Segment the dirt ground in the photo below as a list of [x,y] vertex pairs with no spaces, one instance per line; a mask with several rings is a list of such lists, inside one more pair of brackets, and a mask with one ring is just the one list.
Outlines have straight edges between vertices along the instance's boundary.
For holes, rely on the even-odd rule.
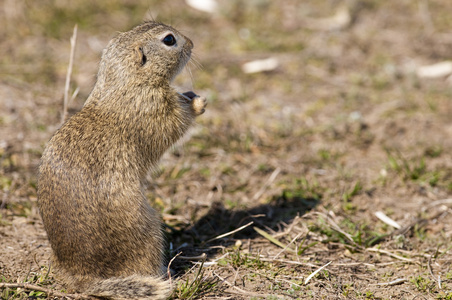
[[[147,195],[152,205],[162,213],[168,240],[168,261],[180,253],[170,264],[174,299],[452,299],[452,66],[452,2],[445,0],[387,1],[365,0],[347,1],[249,0],[220,1],[216,12],[199,11],[182,1],[89,1],[1,0],[0,5],[0,183],[0,283],[31,283],[59,291],[63,289],[53,277],[49,260],[51,252],[36,206],[36,171],[45,143],[60,125],[65,81],[71,47],[69,42],[74,25],[79,24],[70,91],[74,96],[69,113],[79,111],[92,88],[101,52],[115,32],[125,31],[149,17],[173,25],[194,41],[194,62],[175,81],[181,91],[192,90],[208,98],[208,109],[187,136],[162,158],[159,170],[150,174]],[[0,288],[1,299],[46,299],[46,293],[14,288]],[[269,69],[249,74],[244,71],[244,63],[270,58]],[[378,213],[392,219],[396,224],[382,220]]]

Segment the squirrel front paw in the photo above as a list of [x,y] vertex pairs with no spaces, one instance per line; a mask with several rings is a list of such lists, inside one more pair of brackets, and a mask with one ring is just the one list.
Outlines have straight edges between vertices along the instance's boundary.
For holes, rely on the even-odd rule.
[[200,115],[204,113],[205,112],[205,108],[207,105],[207,101],[205,97],[199,96],[194,93],[190,91],[182,94],[181,95],[190,103],[195,115]]
[[205,112],[205,108],[207,105],[207,101],[205,97],[200,96],[196,96],[196,97],[192,99],[192,104],[193,110],[194,110],[196,115],[200,115],[204,113]]

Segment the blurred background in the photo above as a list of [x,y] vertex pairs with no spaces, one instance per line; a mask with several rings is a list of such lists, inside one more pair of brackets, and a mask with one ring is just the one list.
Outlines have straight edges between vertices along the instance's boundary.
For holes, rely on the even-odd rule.
[[[262,228],[277,230],[307,212],[333,212],[337,223],[354,232],[359,228],[366,238],[390,233],[392,228],[373,215],[378,209],[403,225],[438,213],[438,201],[450,198],[452,191],[452,61],[452,2],[444,0],[413,0],[391,1],[365,0],[306,0],[157,1],[149,0],[80,1],[42,0],[1,0],[0,7],[0,235],[2,245],[8,245],[0,259],[0,273],[9,280],[24,278],[32,252],[46,262],[49,250],[36,208],[36,170],[45,144],[61,123],[64,89],[71,47],[69,42],[76,24],[78,30],[70,89],[73,100],[68,108],[71,114],[80,109],[93,87],[102,50],[117,32],[127,31],[144,20],[153,19],[171,25],[194,41],[194,60],[175,82],[181,91],[191,90],[208,98],[207,110],[187,136],[162,159],[161,167],[149,176],[148,196],[153,205],[162,212],[165,222],[174,229],[183,231],[170,238],[176,247],[185,244],[191,246],[253,220]],[[423,239],[415,235],[407,236],[401,244],[390,241],[384,246],[397,249],[428,251],[429,245],[445,245],[450,242],[452,231],[450,219],[445,218],[424,224]],[[237,238],[256,238],[256,232],[249,228]],[[312,252],[311,259],[335,259]],[[447,216],[451,209],[441,206]]]

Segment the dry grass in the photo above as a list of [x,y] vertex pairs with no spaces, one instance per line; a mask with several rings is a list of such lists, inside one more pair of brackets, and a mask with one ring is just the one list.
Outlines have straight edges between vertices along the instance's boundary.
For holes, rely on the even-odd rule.
[[[168,232],[168,259],[178,256],[171,262],[173,299],[217,298],[232,299],[452,299],[451,241],[452,147],[452,124],[451,77],[422,78],[416,75],[417,68],[450,59],[452,4],[447,1],[295,1],[222,1],[220,13],[210,14],[190,9],[183,1],[80,1],[62,2],[5,0],[0,7],[0,74],[0,239],[0,284],[25,283],[61,291],[48,269],[50,250],[36,207],[36,168],[45,143],[60,124],[64,93],[76,96],[69,106],[69,114],[79,110],[92,87],[101,50],[116,31],[125,31],[148,16],[173,25],[192,38],[195,44],[195,58],[203,67],[191,66],[191,73],[182,74],[177,81],[182,90],[193,90],[208,97],[208,109],[188,137],[162,159],[160,170],[149,177],[148,198],[162,213]],[[250,74],[242,72],[242,63],[267,58],[277,59],[279,66],[272,71]],[[45,299],[45,292],[3,287],[0,291],[2,299]],[[71,84],[65,89],[65,80],[71,49],[69,42],[75,23],[78,29]],[[401,226],[395,229],[389,221],[375,215],[378,210]]]

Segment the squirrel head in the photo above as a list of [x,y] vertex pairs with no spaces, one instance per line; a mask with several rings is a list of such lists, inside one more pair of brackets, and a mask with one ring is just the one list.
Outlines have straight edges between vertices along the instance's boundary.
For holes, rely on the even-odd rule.
[[127,87],[134,87],[147,85],[152,88],[164,86],[168,86],[181,71],[190,59],[193,44],[191,40],[170,26],[158,22],[148,21],[128,31],[120,34],[116,37],[112,39],[103,53],[101,61],[96,85],[101,85],[100,88],[104,91],[110,88]]

